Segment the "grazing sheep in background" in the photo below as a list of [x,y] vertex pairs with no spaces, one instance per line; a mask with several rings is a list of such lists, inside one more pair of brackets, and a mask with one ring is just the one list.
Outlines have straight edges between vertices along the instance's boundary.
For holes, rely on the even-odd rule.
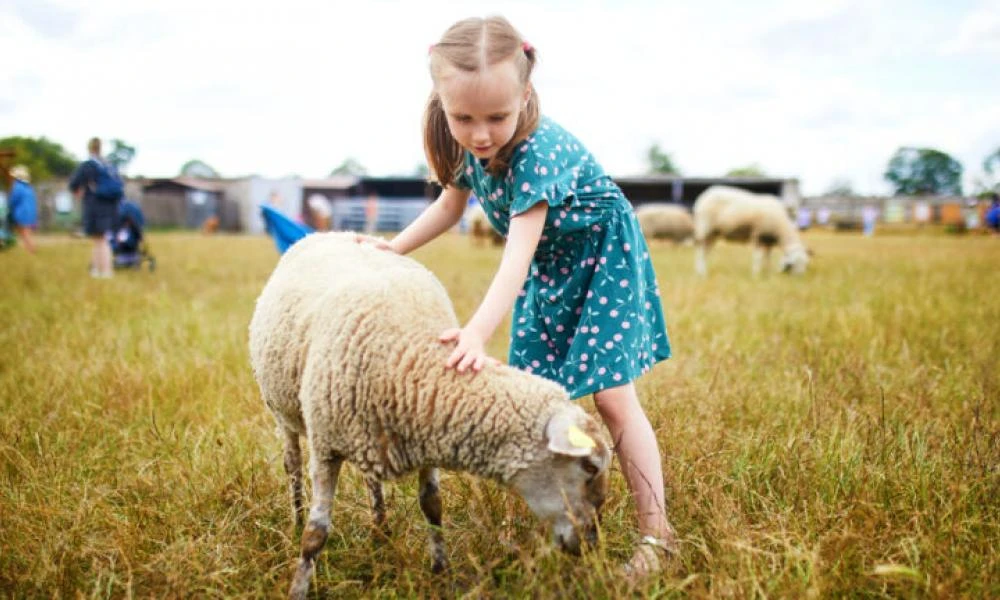
[[706,252],[719,236],[731,241],[751,242],[754,247],[752,268],[754,275],[760,274],[763,260],[769,260],[772,247],[779,246],[783,249],[782,272],[800,274],[805,272],[809,259],[808,252],[801,242],[796,225],[791,219],[783,203],[774,195],[754,194],[741,189],[724,186],[712,186],[699,195],[694,204],[694,217],[696,256],[695,270],[702,275],[707,274]]
[[648,203],[640,206],[634,211],[644,236],[648,239],[668,239],[676,243],[684,242],[693,237],[694,233],[694,222],[690,211],[682,205],[662,203]]
[[492,227],[481,205],[477,204],[467,208],[466,216],[469,234],[474,242],[481,245],[487,238],[491,240],[494,245],[503,245],[505,241],[504,237]]
[[285,467],[289,475],[296,523],[302,523],[302,484],[300,436],[307,438],[313,494],[308,523],[303,532],[301,558],[289,595],[305,597],[315,560],[327,538],[336,483],[343,461],[352,462],[363,474],[369,489],[376,528],[385,529],[385,512],[381,481],[419,470],[419,504],[430,525],[433,571],[445,568],[437,467],[459,470],[493,479],[517,490],[537,517],[552,524],[554,539],[566,551],[579,552],[582,532],[588,542],[596,541],[596,514],[607,492],[610,446],[597,422],[568,399],[568,393],[556,383],[504,365],[490,365],[474,375],[444,368],[451,347],[438,342],[440,332],[459,325],[444,287],[428,270],[415,261],[355,240],[352,233],[317,233],[300,240],[285,253],[259,296],[249,328],[250,361],[264,401],[275,417],[285,437]]

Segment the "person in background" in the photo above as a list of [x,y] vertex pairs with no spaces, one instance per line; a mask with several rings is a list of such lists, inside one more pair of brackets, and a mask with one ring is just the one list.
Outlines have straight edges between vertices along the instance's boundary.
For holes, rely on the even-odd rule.
[[365,232],[370,235],[377,231],[377,225],[379,205],[379,197],[377,193],[373,191],[367,196],[365,207]]
[[313,193],[309,198],[307,202],[312,218],[312,225],[314,229],[321,232],[331,230],[333,207],[329,199],[323,195],[318,193]]
[[812,210],[807,207],[799,207],[797,213],[797,225],[800,230],[805,230],[810,228],[812,224]]
[[10,170],[10,174],[14,181],[9,198],[10,218],[17,233],[27,251],[33,255],[36,251],[34,236],[34,230],[37,226],[37,201],[35,192],[30,183],[30,173],[27,167],[23,165],[16,165]]
[[85,235],[92,240],[92,248],[90,273],[92,277],[106,279],[113,277],[113,263],[110,239],[114,232],[117,222],[120,202],[123,195],[122,183],[114,167],[106,162],[101,154],[101,140],[95,137],[88,141],[89,157],[79,165],[69,181],[69,188],[77,199],[82,199],[83,213],[83,227]]
[[831,211],[828,207],[824,206],[818,209],[817,214],[817,225],[824,227],[828,226],[830,221]]
[[988,230],[994,235],[1000,235],[1000,193],[995,192],[991,194],[991,204],[985,215],[985,223]]
[[867,205],[862,208],[862,217],[863,233],[866,237],[870,237],[874,235],[877,220],[879,212],[875,206],[871,205]]

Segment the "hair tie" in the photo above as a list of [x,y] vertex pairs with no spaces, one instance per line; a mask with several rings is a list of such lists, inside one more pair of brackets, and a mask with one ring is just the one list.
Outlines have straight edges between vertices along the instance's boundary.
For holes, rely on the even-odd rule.
[[430,55],[433,51],[435,47],[435,43],[434,45],[433,43],[429,45],[428,50],[428,55]]
[[528,42],[523,40],[522,44],[522,48],[525,53],[527,53],[533,50],[533,46]]

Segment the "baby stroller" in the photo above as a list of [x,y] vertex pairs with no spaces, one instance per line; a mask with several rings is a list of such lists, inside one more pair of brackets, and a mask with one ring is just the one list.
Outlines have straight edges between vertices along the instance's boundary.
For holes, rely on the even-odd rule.
[[119,223],[110,241],[115,268],[130,268],[141,269],[143,262],[147,262],[149,271],[155,270],[156,262],[155,258],[150,254],[143,235],[144,217],[141,208],[134,202],[124,199],[119,206]]

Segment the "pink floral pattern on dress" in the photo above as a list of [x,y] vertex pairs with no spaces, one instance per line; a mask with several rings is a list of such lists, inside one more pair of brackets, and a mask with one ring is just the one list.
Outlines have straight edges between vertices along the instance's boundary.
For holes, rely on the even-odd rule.
[[470,188],[482,203],[489,222],[503,235],[507,234],[511,218],[544,201],[549,207],[546,222],[528,277],[516,301],[513,314],[509,359],[512,365],[556,381],[566,387],[573,399],[630,382],[671,354],[658,286],[647,246],[630,205],[623,193],[576,138],[544,116],[538,129],[514,149],[510,167],[504,177],[492,177],[468,151],[457,185]]

